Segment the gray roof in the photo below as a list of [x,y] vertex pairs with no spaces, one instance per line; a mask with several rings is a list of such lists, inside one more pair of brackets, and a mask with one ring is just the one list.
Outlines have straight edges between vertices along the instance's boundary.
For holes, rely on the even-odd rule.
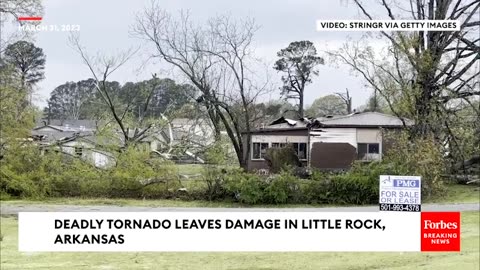
[[[107,138],[96,134],[97,128],[97,122],[93,120],[57,120],[50,120],[50,124],[47,124],[46,120],[37,121],[37,126],[33,129],[31,133],[34,138],[44,143],[62,142],[66,141],[75,140],[81,138],[91,141],[105,144],[112,143],[121,143],[124,139],[120,130],[116,129],[111,137]],[[179,144],[191,142],[195,142],[195,144],[203,144],[208,142],[205,134],[197,134],[193,131],[196,126],[203,128],[210,127],[202,121],[183,118],[177,118],[172,120],[173,142]],[[168,143],[170,139],[168,135],[169,131],[167,127],[152,128],[145,133],[146,137],[142,139],[142,142],[149,142],[157,140]],[[130,128],[128,131],[129,136],[133,136],[136,128]],[[140,128],[139,132],[143,131]]]
[[36,121],[36,123],[35,127],[39,127],[47,125],[69,127],[84,127],[88,129],[96,129],[98,124],[99,125],[100,125],[98,121],[94,120],[80,120],[70,119],[72,120],[66,119],[40,119]]
[[[329,118],[324,118],[318,119],[323,125],[328,126],[339,126],[362,127],[366,126],[371,127],[404,127],[402,120],[397,117],[390,115],[380,113],[376,112],[364,112],[362,113],[355,113],[348,115]],[[411,125],[414,123],[408,119],[404,119],[406,125]]]
[[[309,119],[305,118],[297,120],[289,119],[283,117],[271,123],[268,127],[268,129],[303,128],[307,128],[307,126],[334,127],[404,127],[402,120],[397,117],[391,115],[374,112],[363,112],[361,113],[354,113],[347,115],[336,115]],[[414,122],[408,119],[404,119],[406,125],[412,125]]]
[[41,142],[42,141],[47,143],[58,142],[66,140],[80,136],[81,137],[89,136],[93,136],[93,132],[91,131],[81,131],[83,132],[75,131],[56,131],[58,130],[50,131],[44,131],[40,130],[32,130],[31,135],[34,137],[41,138]]
[[43,131],[47,128],[55,129],[56,131],[61,132],[92,132],[96,129],[88,128],[87,128],[83,126],[71,126],[67,125],[65,126],[51,125],[47,125],[45,126],[41,126],[34,128],[35,131],[42,132],[49,132],[47,131]]

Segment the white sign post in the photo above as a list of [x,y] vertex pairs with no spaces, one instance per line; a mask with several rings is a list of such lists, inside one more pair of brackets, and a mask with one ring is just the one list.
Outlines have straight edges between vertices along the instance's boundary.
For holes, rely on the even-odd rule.
[[421,212],[421,176],[398,176],[380,175],[379,202],[380,211],[398,211],[417,212]]

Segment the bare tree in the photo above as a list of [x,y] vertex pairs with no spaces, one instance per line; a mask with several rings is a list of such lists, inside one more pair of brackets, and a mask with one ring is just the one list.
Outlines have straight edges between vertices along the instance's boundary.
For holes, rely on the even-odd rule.
[[[388,48],[380,54],[361,41],[346,43],[342,49],[329,53],[349,66],[364,78],[371,87],[387,104],[391,112],[401,118],[407,117],[415,120],[415,124],[411,129],[412,136],[424,136],[432,134],[442,143],[454,148],[459,145],[459,140],[452,131],[452,127],[459,121],[455,113],[471,103],[480,96],[479,85],[479,66],[480,40],[478,35],[480,23],[478,15],[480,8],[480,0],[461,1],[441,0],[429,0],[391,1],[383,0],[379,2],[380,7],[391,20],[402,19],[427,20],[458,20],[460,24],[460,31],[423,31],[401,32],[381,32],[382,37],[388,42]],[[353,1],[364,16],[371,20],[375,19],[372,14],[360,0]]]
[[352,112],[352,98],[349,94],[349,90],[347,88],[345,93],[336,93],[336,95],[340,97],[344,102],[346,106],[347,110],[347,114],[351,114]]
[[14,24],[22,25],[29,24],[37,24],[37,22],[29,22],[19,21],[18,18],[22,16],[43,16],[43,7],[40,0],[2,0],[0,3],[0,53],[3,53],[7,45],[21,39],[27,39],[34,32],[26,31],[15,31],[12,33],[6,33],[4,25],[12,19]]
[[[130,126],[127,115],[131,108],[132,102],[125,105],[119,105],[115,98],[116,93],[113,91],[108,79],[112,74],[126,63],[137,51],[131,49],[121,53],[116,56],[112,56],[108,57],[104,55],[99,55],[96,57],[89,56],[81,45],[78,36],[71,35],[70,42],[72,46],[80,55],[84,63],[88,68],[95,82],[95,88],[111,114],[121,133],[123,138],[123,147],[127,147],[135,144],[150,135],[155,127],[155,122],[150,122],[141,116]],[[156,74],[152,74],[154,83],[150,85],[147,91],[146,99],[140,115],[144,115],[148,108],[151,97],[156,87]]]
[[252,109],[258,96],[267,91],[267,83],[256,84],[259,80],[252,68],[256,62],[253,56],[251,47],[254,34],[257,28],[253,20],[234,21],[225,16],[220,16],[209,20],[207,24],[199,26],[194,24],[186,12],[181,12],[177,18],[162,10],[158,2],[153,1],[151,6],[138,15],[133,31],[136,36],[147,41],[154,46],[156,52],[153,56],[161,59],[170,64],[193,84],[202,93],[196,100],[205,107],[219,139],[221,129],[225,130],[232,144],[239,162],[242,167],[246,169],[248,157],[250,153],[250,134],[252,115]]

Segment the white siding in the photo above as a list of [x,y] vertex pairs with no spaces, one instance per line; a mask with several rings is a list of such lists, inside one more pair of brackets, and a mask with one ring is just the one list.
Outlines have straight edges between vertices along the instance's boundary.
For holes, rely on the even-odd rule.
[[324,143],[348,143],[357,148],[357,132],[356,128],[322,128],[320,132],[318,131],[311,131],[312,136],[311,137],[311,143],[323,142]]
[[159,142],[156,140],[155,140],[151,142],[150,145],[150,151],[157,151]]
[[383,151],[382,138],[382,133],[380,129],[367,129],[363,128],[361,129],[357,129],[357,142],[360,143],[378,143],[379,145],[379,154],[368,154],[370,155],[370,159],[375,160],[381,160]]
[[382,141],[382,135],[380,129],[365,129],[361,128],[363,129],[357,129],[357,142],[360,143],[381,143]]
[[109,157],[104,154],[97,152],[92,151],[92,153],[93,161],[96,167],[104,168],[108,166],[110,164],[109,159]]
[[79,147],[80,146],[85,147],[82,144],[82,143],[76,141],[72,141],[70,142],[64,143],[61,147],[62,152],[69,153],[67,154],[75,155],[75,147]]
[[307,136],[297,135],[252,135],[252,144],[253,142],[262,143],[306,143],[308,142],[308,138]]
[[61,146],[61,151],[68,154],[75,155],[75,147],[82,147],[82,159],[89,161],[97,167],[102,168],[106,168],[111,166],[115,164],[115,160],[107,154],[100,151],[95,150],[93,145],[88,143],[76,141],[73,141],[66,143]]

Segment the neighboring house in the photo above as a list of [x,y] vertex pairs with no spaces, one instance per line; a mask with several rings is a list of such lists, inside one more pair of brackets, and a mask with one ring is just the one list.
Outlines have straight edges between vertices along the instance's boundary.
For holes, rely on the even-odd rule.
[[[45,146],[53,146],[65,153],[76,156],[89,161],[96,166],[100,168],[107,168],[115,164],[114,155],[98,147],[100,145],[109,145],[121,143],[123,137],[119,131],[118,138],[107,141],[102,136],[102,140],[96,133],[99,125],[96,121],[88,120],[41,120],[37,122],[37,127],[32,130],[32,138],[40,145]],[[199,151],[209,144],[214,142],[213,131],[207,124],[197,120],[183,119],[173,119],[167,126],[157,130],[153,129],[149,131],[147,136],[140,141],[139,146],[145,150],[159,154],[163,157],[175,160],[180,160],[203,163],[203,160],[197,156]],[[130,130],[131,136],[133,136],[133,130]],[[178,149],[182,151],[175,151]]]
[[45,125],[36,127],[32,131],[32,136],[36,142],[46,150],[50,147],[57,149],[66,154],[72,155],[88,161],[99,168],[107,168],[115,165],[115,160],[113,156],[106,151],[103,151],[97,148],[95,142],[96,138],[94,134],[95,130],[84,126],[71,126],[71,121],[62,125]]
[[354,160],[369,161],[380,160],[388,147],[387,143],[383,135],[384,130],[399,130],[413,123],[409,120],[402,120],[394,116],[373,112],[366,112],[340,116],[332,116],[313,119],[291,120],[282,117],[264,128],[251,131],[251,138],[250,155],[247,168],[252,171],[262,169],[269,169],[264,157],[268,148],[273,147],[284,147],[288,145],[292,146],[304,166],[328,170],[341,170],[350,168]]

